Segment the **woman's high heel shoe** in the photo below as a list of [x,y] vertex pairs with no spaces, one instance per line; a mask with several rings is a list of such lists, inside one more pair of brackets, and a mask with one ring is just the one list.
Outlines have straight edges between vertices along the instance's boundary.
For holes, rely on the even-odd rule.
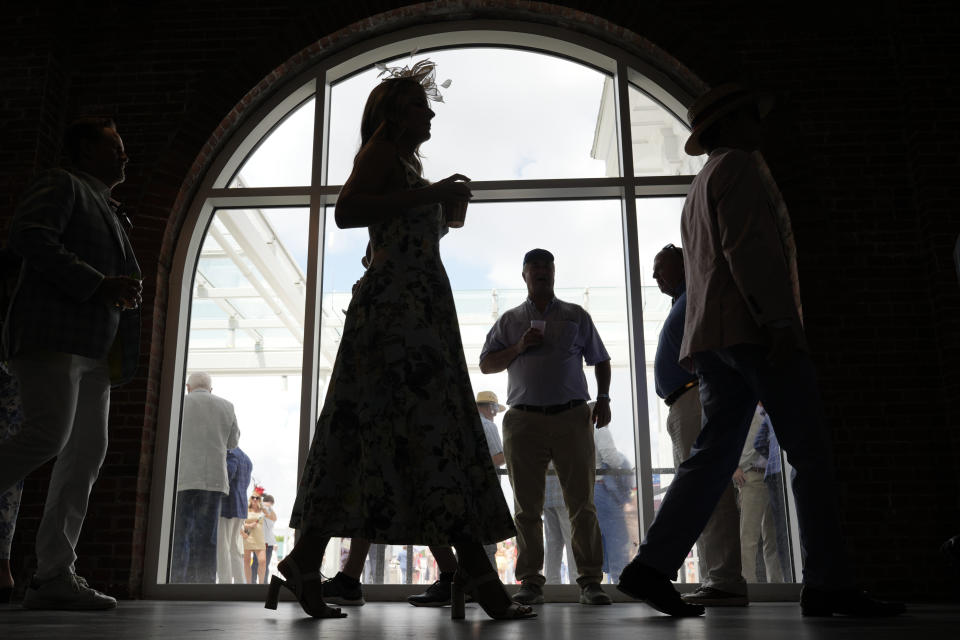
[[[275,575],[271,577],[265,608],[277,610],[280,586],[284,586],[294,594],[304,612],[315,618],[343,618],[348,616],[338,608],[333,608],[328,606],[323,602],[321,577],[319,572],[303,575],[291,558],[287,556],[278,568],[286,579],[281,578]],[[316,593],[313,605],[307,595],[307,588]],[[319,599],[319,606],[315,603]]]
[[465,595],[468,591],[473,595],[474,599],[489,617],[499,620],[511,620],[533,618],[537,616],[531,607],[514,603],[510,599],[496,573],[491,571],[476,578],[469,578],[461,569],[455,574],[451,587],[451,618],[456,620],[465,618]]

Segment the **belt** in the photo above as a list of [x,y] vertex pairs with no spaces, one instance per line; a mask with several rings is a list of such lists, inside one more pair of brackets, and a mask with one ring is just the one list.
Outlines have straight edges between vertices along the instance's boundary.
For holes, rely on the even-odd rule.
[[517,404],[511,406],[512,409],[517,409],[523,411],[540,413],[546,415],[551,415],[559,413],[584,404],[586,401],[582,399],[577,399],[561,404],[544,406]]
[[692,380],[669,394],[664,400],[664,401],[667,406],[671,406],[686,392],[698,384],[698,380]]

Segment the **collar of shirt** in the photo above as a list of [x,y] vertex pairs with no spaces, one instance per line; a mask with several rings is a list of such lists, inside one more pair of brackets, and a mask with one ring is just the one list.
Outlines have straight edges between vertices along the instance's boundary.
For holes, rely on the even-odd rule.
[[681,283],[674,295],[673,294],[671,305],[675,304],[678,299],[686,292],[686,283],[684,279]]
[[550,311],[558,299],[554,296],[551,300],[547,305],[542,313],[539,310],[536,305],[529,297],[526,299],[526,303],[529,309],[531,309],[542,317],[547,315]]
[[112,190],[100,180],[94,176],[81,170],[73,168],[72,172],[85,181],[109,203]]
[[718,154],[720,154],[731,150],[733,148],[727,147],[718,147],[708,152],[708,158]]

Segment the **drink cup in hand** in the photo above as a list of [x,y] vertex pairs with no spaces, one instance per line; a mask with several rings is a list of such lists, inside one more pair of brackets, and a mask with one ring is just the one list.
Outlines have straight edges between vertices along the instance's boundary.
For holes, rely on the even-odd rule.
[[530,320],[530,327],[539,330],[542,334],[545,330],[546,323],[544,320]]
[[467,207],[467,201],[448,201],[443,204],[443,208],[446,225],[451,228],[461,228],[464,224]]

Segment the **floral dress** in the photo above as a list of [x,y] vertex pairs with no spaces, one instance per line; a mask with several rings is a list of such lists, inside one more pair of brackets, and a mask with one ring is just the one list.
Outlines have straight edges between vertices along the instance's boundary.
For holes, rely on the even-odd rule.
[[[446,544],[468,539],[490,544],[516,535],[491,459],[466,366],[451,288],[440,257],[439,240],[446,231],[439,204],[416,208],[369,228],[374,259],[351,300],[337,357],[296,498],[290,526],[334,537],[364,538],[379,544]],[[407,183],[412,189],[428,184],[407,166]]]
[[[2,446],[2,441],[12,437],[20,431],[23,419],[20,405],[18,388],[15,378],[0,363],[0,446]],[[22,480],[15,485],[0,493],[0,559],[9,559],[16,521],[20,503],[23,484]]]

